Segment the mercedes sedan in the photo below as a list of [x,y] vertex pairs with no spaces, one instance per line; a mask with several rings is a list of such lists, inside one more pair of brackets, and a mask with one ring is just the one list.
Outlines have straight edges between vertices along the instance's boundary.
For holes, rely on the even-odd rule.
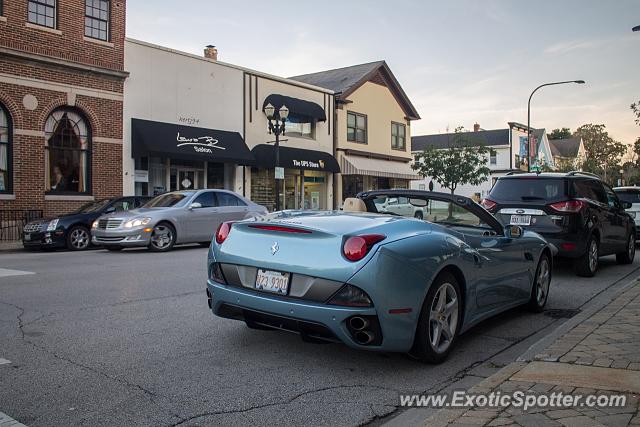
[[127,247],[147,247],[152,251],[162,252],[171,250],[175,244],[198,243],[208,247],[217,228],[222,222],[243,220],[268,214],[266,208],[230,191],[220,190],[191,190],[189,191],[176,191],[160,195],[152,199],[141,208],[125,212],[119,212],[103,216],[92,223],[93,242],[111,251],[117,251]]

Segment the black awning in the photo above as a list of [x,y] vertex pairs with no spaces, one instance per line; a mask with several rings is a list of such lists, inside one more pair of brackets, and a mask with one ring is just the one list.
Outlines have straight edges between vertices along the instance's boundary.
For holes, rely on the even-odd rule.
[[[334,173],[340,173],[340,168],[338,163],[334,156],[329,153],[319,151],[285,147],[280,146],[279,151],[279,166],[286,168],[313,170]],[[275,160],[276,154],[274,145],[259,144],[250,151],[255,156],[257,167],[270,168],[274,168],[276,164]]]
[[238,132],[209,129],[158,122],[133,118],[132,122],[131,145],[132,157],[146,156],[151,154],[167,156],[178,159],[237,163],[243,165],[254,165],[254,157],[241,136]]
[[271,94],[263,101],[263,112],[265,106],[269,104],[275,107],[276,112],[284,105],[289,109],[289,114],[299,116],[305,116],[310,117],[318,121],[326,121],[326,115],[323,107],[313,102],[303,100],[278,94]]

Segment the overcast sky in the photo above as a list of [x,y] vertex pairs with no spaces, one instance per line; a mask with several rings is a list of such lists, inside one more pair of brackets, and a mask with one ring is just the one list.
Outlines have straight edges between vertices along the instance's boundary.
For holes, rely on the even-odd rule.
[[412,125],[412,135],[444,132],[459,125],[471,128],[476,121],[485,129],[505,128],[508,121],[526,122],[526,105],[529,94],[538,84],[550,81],[584,79],[588,84],[544,88],[535,95],[532,104],[532,126],[548,128],[569,127],[573,130],[583,123],[604,123],[613,137],[625,143],[632,143],[640,134],[640,127],[635,125],[629,105],[640,98],[640,32],[632,33],[631,28],[640,24],[640,0],[516,0],[366,1],[362,0],[274,1],[139,0],[128,0],[127,36],[197,54],[209,43],[218,46],[220,60],[285,77],[385,59],[423,118]]

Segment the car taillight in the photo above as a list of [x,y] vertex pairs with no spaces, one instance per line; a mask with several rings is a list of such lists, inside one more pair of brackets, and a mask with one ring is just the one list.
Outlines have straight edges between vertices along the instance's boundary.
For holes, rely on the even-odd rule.
[[386,235],[376,234],[366,235],[354,236],[347,238],[343,245],[343,254],[348,260],[353,262],[358,261],[364,258],[373,245],[385,239]]
[[483,199],[482,199],[480,203],[487,211],[492,212],[493,212],[493,210],[497,205],[497,203],[489,199],[485,199],[487,198]]
[[227,238],[231,230],[231,229],[233,222],[224,222],[219,225],[219,226],[216,232],[215,239],[218,244],[222,244]]
[[566,213],[576,213],[586,206],[586,202],[579,200],[570,200],[568,201],[563,201],[554,203],[547,205],[551,208],[559,212]]

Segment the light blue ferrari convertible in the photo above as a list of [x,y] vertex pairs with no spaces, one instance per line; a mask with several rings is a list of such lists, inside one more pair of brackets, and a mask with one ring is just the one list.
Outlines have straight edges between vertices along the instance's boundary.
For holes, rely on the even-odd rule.
[[551,277],[552,249],[543,238],[518,226],[503,226],[488,212],[469,198],[441,193],[412,190],[382,190],[362,193],[346,200],[343,211],[284,211],[244,221],[223,223],[218,229],[209,251],[207,293],[209,306],[217,316],[245,321],[249,327],[259,329],[280,329],[299,333],[306,340],[340,341],[356,349],[405,352],[425,361],[435,363],[443,361],[451,351],[458,335],[482,320],[521,304],[536,312],[542,311],[547,301]]

